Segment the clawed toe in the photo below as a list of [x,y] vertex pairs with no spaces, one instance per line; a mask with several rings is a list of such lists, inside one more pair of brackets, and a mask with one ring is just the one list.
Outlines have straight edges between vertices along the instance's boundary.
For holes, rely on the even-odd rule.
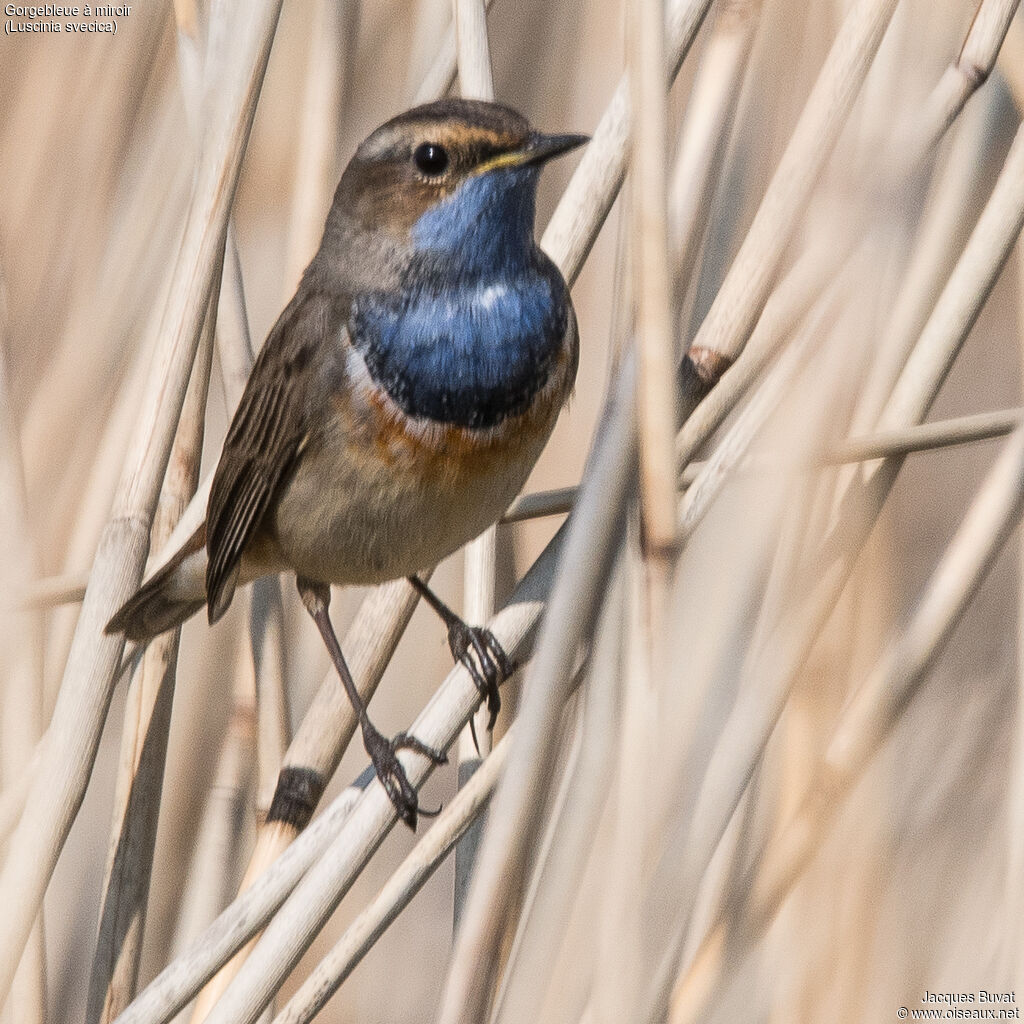
[[454,659],[464,665],[487,704],[489,715],[488,730],[492,730],[501,706],[499,687],[515,670],[515,666],[491,631],[484,627],[472,627],[460,621],[450,627],[448,637],[449,645]]
[[393,750],[404,749],[410,749],[428,758],[436,765],[443,765],[448,763],[447,755],[443,752],[424,743],[414,736],[403,732],[398,734],[391,740],[390,744]]
[[415,832],[418,816],[435,817],[440,810],[425,810],[418,807],[418,794],[410,782],[404,767],[396,755],[399,749],[409,749],[429,758],[435,764],[446,764],[448,759],[445,754],[425,744],[413,736],[401,732],[389,741],[373,728],[364,726],[364,744],[373,764],[377,776],[402,821]]

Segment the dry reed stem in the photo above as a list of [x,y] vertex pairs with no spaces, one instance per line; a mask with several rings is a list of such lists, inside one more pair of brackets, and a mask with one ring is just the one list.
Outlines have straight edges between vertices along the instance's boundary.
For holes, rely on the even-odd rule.
[[850,437],[824,456],[824,461],[833,464],[865,461],[897,455],[937,450],[945,447],[1000,437],[1012,432],[1020,424],[1024,409],[1019,408],[992,412],[972,414],[941,421],[896,429],[878,431],[863,437]]
[[[492,526],[466,547],[464,558],[464,591],[463,614],[468,623],[486,622],[493,616],[495,609],[495,595],[497,543],[496,526]],[[490,713],[484,703],[475,713],[471,721],[460,735],[457,746],[457,785],[461,789],[477,770],[482,758],[486,758],[491,750],[493,736],[489,728]],[[458,928],[485,820],[483,816],[472,825],[456,846],[453,900],[453,925]]]
[[245,667],[252,673],[257,709],[257,778],[255,808],[257,821],[263,821],[269,809],[277,779],[290,739],[289,712],[286,684],[284,644],[285,617],[280,578],[264,577],[254,582],[248,597],[251,665]]
[[389,878],[385,885],[346,930],[338,941],[318,964],[274,1020],[274,1024],[306,1024],[314,1018],[375,943],[419,891],[451,850],[485,810],[505,764],[515,727],[513,725],[492,752],[482,759],[479,769],[465,784],[409,855]]
[[[128,687],[111,829],[98,928],[87,999],[86,1022],[108,1024],[134,997],[141,956],[175,685],[180,630],[174,630],[149,644]],[[215,265],[207,309],[151,531],[150,545],[165,543],[196,489],[199,473],[223,261],[221,256]],[[177,51],[192,135],[199,141],[203,83],[197,11],[179,10]]]
[[[653,771],[652,750],[646,740],[657,720],[656,682],[668,664],[670,586],[676,548],[674,438],[677,422],[677,358],[673,325],[667,217],[667,77],[665,71],[665,5],[663,0],[632,0],[627,6],[627,67],[630,101],[630,245],[634,331],[637,360],[635,408],[640,506],[643,585],[628,620],[638,626],[635,671],[627,673],[623,694],[622,759],[618,782],[630,795],[621,800],[617,831],[620,862],[639,860],[639,870],[625,870],[605,908],[618,938],[614,956],[621,971],[615,1010],[628,1015],[642,954],[639,902],[630,899],[644,868],[643,848],[652,826],[640,790]],[[469,1011],[478,1019],[482,1001]],[[603,579],[591,583],[600,594]]]
[[962,47],[954,62],[949,66],[928,98],[925,109],[917,123],[918,129],[908,146],[907,162],[916,163],[932,148],[936,139],[943,135],[963,108],[967,100],[987,79],[992,70],[1020,0],[980,0]]
[[454,22],[456,33],[458,74],[461,94],[465,97],[494,101],[494,88],[486,20],[486,7],[483,0],[452,0]]
[[625,353],[614,391],[610,394],[581,485],[581,497],[572,517],[559,531],[567,533],[563,563],[575,571],[559,573],[548,604],[535,657],[529,669],[518,716],[519,738],[490,815],[445,989],[439,1020],[444,1024],[484,1020],[491,997],[498,960],[498,946],[509,922],[517,916],[525,869],[543,800],[547,773],[579,643],[589,634],[598,611],[600,583],[606,578],[624,529],[626,499],[633,477],[632,401],[635,384],[635,365],[631,352]]
[[[615,853],[610,867],[618,881],[605,904],[605,920],[615,932],[614,965],[599,957],[598,977],[617,980],[611,988],[614,1001],[604,1000],[609,1019],[626,1017],[633,1002],[642,944],[638,894],[645,863],[643,852],[651,822],[640,790],[653,771],[652,752],[647,740],[656,721],[657,709],[654,683],[668,664],[669,589],[676,545],[676,487],[673,445],[677,419],[676,351],[673,323],[667,218],[667,83],[665,71],[665,4],[659,0],[632,0],[626,6],[626,46],[630,121],[629,257],[632,271],[633,339],[637,354],[635,406],[642,566],[636,567],[644,582],[630,589],[631,605],[627,621],[634,627],[633,670],[626,673],[617,783],[620,791]],[[479,992],[453,1020],[481,1019],[489,994],[478,986]],[[583,606],[585,615],[596,618],[603,580],[595,579]],[[522,913],[519,898],[506,913],[507,927]],[[523,880],[510,872],[505,879],[517,891]],[[632,869],[615,871],[630,861]]]
[[[458,75],[461,95],[493,102],[494,87],[486,19],[486,6],[482,0],[453,0],[453,20],[456,30]],[[492,527],[465,547],[463,617],[470,623],[489,621],[495,610],[495,583],[497,544],[496,527]],[[488,726],[491,713],[482,705],[459,737],[457,748],[457,783],[460,790],[474,774],[482,758],[490,753],[492,737]],[[453,923],[458,927],[483,825],[482,818],[462,839],[456,848],[453,902]]]
[[363,791],[358,784],[345,789],[296,840],[290,844],[265,872],[227,908],[177,957],[145,988],[117,1019],[116,1024],[166,1024],[235,953],[264,926],[351,814]]
[[742,245],[693,343],[694,347],[709,350],[734,360],[762,311],[783,254],[793,234],[828,157],[836,143],[873,60],[898,0],[858,0],[846,17],[791,136]]
[[295,174],[291,190],[291,206],[285,274],[282,285],[284,302],[290,301],[302,271],[317,248],[323,231],[324,213],[329,206],[338,178],[337,134],[347,102],[355,59],[356,42],[361,4],[359,0],[315,0],[310,13],[309,51],[307,61]]
[[[703,445],[741,400],[790,336],[841,264],[830,262],[828,254],[834,252],[834,247],[816,247],[802,255],[768,298],[759,320],[746,345],[733,364],[727,368],[716,385],[685,421],[676,437],[676,467],[681,473]],[[824,277],[821,270],[823,261],[829,265],[829,275]]]
[[965,112],[951,141],[948,155],[936,172],[916,234],[914,246],[872,367],[859,396],[851,427],[852,432],[867,433],[873,430],[896,381],[958,256],[957,241],[967,234],[976,205],[980,177],[986,156],[985,125],[989,115],[985,105],[979,105]]
[[[39,611],[23,610],[0,619],[0,668],[4,682],[3,707],[0,717],[0,766],[6,795],[9,789],[17,790],[15,780],[31,766],[43,727],[44,622]],[[4,568],[8,585],[21,586],[36,574],[38,561],[30,529],[21,449],[10,389],[7,355],[5,286],[0,276],[0,563]],[[17,969],[8,1001],[10,1013],[19,1024],[44,1024],[46,1005],[46,952],[44,938],[44,914],[40,911]],[[6,829],[0,828],[0,835],[6,836]]]
[[[412,98],[412,105],[418,105],[445,96],[452,87],[458,74],[457,53],[457,38],[456,23],[453,19],[435,59]],[[485,7],[489,11],[494,0],[485,0]]]
[[[304,814],[266,821],[260,827],[239,892],[240,896],[259,881],[290,845],[313,812],[356,729],[357,719],[333,669],[328,671],[282,761],[277,786],[289,800],[302,802]],[[363,602],[344,639],[343,646],[351,672],[364,701],[370,701],[416,605],[417,595],[404,579],[375,588]],[[203,1021],[253,949],[250,943],[205,986],[193,1012],[193,1021]],[[296,791],[296,780],[301,780],[302,789]]]
[[794,382],[809,361],[826,333],[825,326],[830,314],[834,315],[840,296],[836,293],[844,291],[841,278],[814,307],[797,333],[719,443],[679,502],[679,531],[683,544],[691,537],[736,468],[786,395],[791,393]]
[[[573,284],[614,201],[624,177],[629,146],[629,91],[627,81],[624,76],[609,102],[573,176],[543,235],[542,247],[560,268],[567,282]],[[666,9],[665,47],[670,81],[674,79],[701,25],[710,5],[710,0],[669,0]]]
[[557,971],[557,960],[551,953],[560,947],[569,924],[569,912],[582,886],[587,856],[594,844],[601,812],[606,802],[613,765],[608,753],[613,747],[619,728],[619,703],[621,699],[621,637],[614,624],[620,622],[625,608],[625,595],[621,571],[612,575],[587,672],[577,756],[566,765],[561,793],[549,817],[547,836],[534,870],[491,1020],[497,1023],[538,1019],[548,990]]
[[[129,686],[122,732],[121,749],[96,950],[93,959],[86,1021],[107,1024],[128,1004],[134,995],[142,946],[174,691],[180,630],[174,630],[152,641]],[[218,290],[215,286],[207,311],[207,316],[152,529],[153,541],[163,543],[187,504],[198,481],[213,344],[215,311]]]
[[[843,517],[833,528],[825,560],[816,574],[808,595],[775,632],[773,640],[762,647],[758,688],[743,690],[720,735],[710,758],[693,814],[690,847],[687,854],[685,897],[680,903],[679,921],[688,919],[697,886],[771,734],[796,677],[833,608],[902,465],[903,456],[895,456],[877,465],[863,481],[852,482],[839,504]],[[991,196],[902,374],[881,422],[884,427],[897,427],[924,417],[988,295],[1024,223],[1024,131],[1017,134]],[[652,1007],[663,1006],[682,944],[682,929],[661,968]]]
[[514,501],[500,521],[503,524],[511,524],[535,518],[566,513],[570,512],[575,501],[578,489],[574,485],[540,492],[534,492],[520,496]]
[[216,268],[220,264],[227,218],[280,7],[280,0],[268,0],[255,9],[245,27],[251,33],[239,43],[237,66],[227,65],[217,95],[217,114],[208,133],[164,317],[163,343],[156,352],[145,405],[114,503],[114,513],[102,537],[46,741],[48,750],[15,833],[0,880],[0,897],[10,909],[8,925],[0,939],[0,993],[6,993],[59,854],[84,795],[109,702],[124,639],[104,635],[103,627],[140,577],[148,543],[148,532],[181,408]]
[[[755,878],[749,874],[729,896],[730,903],[740,915],[730,926],[722,916],[713,926],[693,959],[694,969],[681,975],[672,997],[670,1024],[698,1021],[716,988],[726,981],[724,955],[746,951],[762,935],[828,833],[848,793],[901,718],[906,707],[918,691],[1017,523],[1024,508],[1024,431],[1018,431],[1005,445],[935,570],[908,625],[890,645],[865,683],[858,688],[832,733],[824,759],[795,816],[757,866]],[[724,930],[731,927],[742,934],[742,948]],[[736,904],[743,894],[748,894],[748,906]]]
[[685,324],[682,297],[691,287],[691,281],[707,226],[725,157],[742,85],[762,8],[761,0],[727,0],[717,12],[712,30],[704,49],[689,98],[668,185],[668,216],[672,266],[675,274],[679,320]]
[[920,420],[928,410],[1010,253],[1024,224],[1024,126],[1016,134],[992,193],[960,258],[897,382],[878,424],[883,429],[898,428]]
[[627,36],[631,137],[631,200],[633,279],[636,340],[639,352],[637,410],[639,438],[641,513],[650,572],[661,579],[660,587],[651,579],[648,594],[651,635],[664,636],[663,619],[667,588],[664,565],[655,565],[670,558],[675,544],[675,476],[673,466],[673,444],[676,421],[676,358],[672,320],[668,255],[666,162],[667,106],[664,43],[664,0],[631,0]]
[[[490,1019],[496,1022],[499,1018],[505,985],[515,964],[522,971],[519,959],[524,952],[524,925],[536,907],[541,883],[548,873],[551,853],[559,832],[559,822],[565,818],[567,803],[573,790],[573,781],[578,772],[582,750],[583,723],[579,701],[575,694],[564,712],[558,764],[554,767],[559,778],[551,785],[547,801],[549,805],[544,823],[544,834],[538,845],[536,857],[524,894],[521,911],[515,932],[507,946],[507,956],[501,972],[501,983],[496,993]],[[583,660],[576,675],[576,683],[587,672],[589,658]]]
[[244,816],[250,812],[255,770],[254,758],[257,723],[254,704],[255,694],[242,684],[243,675],[236,672],[234,706],[218,755],[213,779],[197,830],[181,907],[176,919],[174,939],[171,944],[175,957],[211,925],[219,910],[230,902],[240,866],[241,840],[244,833],[238,826]]

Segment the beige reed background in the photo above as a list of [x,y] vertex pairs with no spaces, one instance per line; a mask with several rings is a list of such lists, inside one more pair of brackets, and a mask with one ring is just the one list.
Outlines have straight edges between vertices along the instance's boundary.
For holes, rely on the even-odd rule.
[[[1024,993],[1024,620],[1018,523],[1024,502],[1021,366],[1024,359],[1024,21],[1013,0],[317,0],[183,0],[132,5],[113,35],[4,34],[0,52],[0,980],[4,1022],[325,1021],[382,1022],[880,1022],[921,1007],[923,994]],[[379,787],[346,789],[365,767],[329,666],[290,580],[259,586],[214,629],[197,620],[119,674],[120,645],[99,633],[210,472],[252,357],[315,249],[336,179],[360,139],[389,115],[450,89],[513,104],[544,130],[594,133],[584,156],[554,163],[541,181],[537,233],[573,284],[583,346],[577,390],[508,525],[434,574],[444,598],[472,610],[527,666],[508,687],[493,750],[458,796],[454,765],[430,776],[421,804],[445,809],[413,835],[395,823]],[[439,624],[400,585],[336,595],[333,617],[381,728],[452,744],[476,705],[466,672],[452,668]],[[334,770],[319,813],[302,835],[260,825],[282,763]],[[447,853],[493,795],[472,878],[470,845]],[[687,346],[705,385],[677,391],[671,369]],[[467,778],[476,758],[464,741],[450,748]]]

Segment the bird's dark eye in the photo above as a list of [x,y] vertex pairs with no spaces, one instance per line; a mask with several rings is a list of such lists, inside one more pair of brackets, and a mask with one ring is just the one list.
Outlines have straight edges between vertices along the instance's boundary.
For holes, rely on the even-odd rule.
[[428,176],[439,176],[446,170],[449,160],[447,151],[437,143],[426,142],[419,145],[413,153],[413,160],[419,171]]

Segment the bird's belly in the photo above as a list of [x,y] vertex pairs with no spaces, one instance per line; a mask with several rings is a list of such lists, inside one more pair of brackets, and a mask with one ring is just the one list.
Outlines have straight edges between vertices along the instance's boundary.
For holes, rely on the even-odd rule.
[[284,560],[302,576],[337,584],[371,584],[404,576],[436,564],[495,522],[522,488],[549,435],[561,403],[561,395],[537,404],[531,411],[484,432],[434,423],[396,421],[386,409],[360,410],[347,401],[322,439],[303,455],[277,506],[273,531]]

